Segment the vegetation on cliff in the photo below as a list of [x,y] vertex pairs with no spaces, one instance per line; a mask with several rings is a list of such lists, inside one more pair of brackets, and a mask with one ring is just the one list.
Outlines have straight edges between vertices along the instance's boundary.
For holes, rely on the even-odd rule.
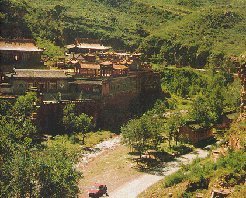
[[79,191],[77,184],[78,180],[82,176],[74,168],[74,164],[76,163],[78,158],[76,150],[72,150],[68,151],[65,145],[59,142],[51,147],[40,144],[40,140],[41,134],[38,134],[32,118],[33,114],[36,110],[36,105],[37,99],[34,93],[29,93],[25,96],[20,96],[13,105],[2,100],[0,102],[0,161],[1,165],[0,182],[0,193],[1,197],[75,197]]
[[[169,147],[171,147],[170,142],[171,140],[175,139],[174,145],[178,142],[183,143],[184,139],[179,137],[180,133],[179,128],[180,128],[191,121],[201,129],[205,129],[207,130],[211,127],[222,123],[224,114],[231,112],[239,112],[240,102],[240,97],[241,85],[239,79],[234,79],[226,73],[214,73],[210,71],[203,72],[188,68],[173,69],[166,69],[161,71],[162,77],[162,88],[172,96],[170,98],[160,97],[152,107],[143,115],[135,119],[130,120],[126,125],[122,127],[122,131],[123,137],[128,144],[140,152],[140,155],[149,150],[163,151],[162,147],[163,139],[167,139],[169,143]],[[201,134],[205,131],[201,130],[197,132]]]
[[167,177],[140,194],[139,197],[170,197],[170,193],[174,197],[194,197],[197,193],[202,193],[204,197],[210,197],[213,191],[216,192],[223,190],[223,193],[228,192],[228,197],[243,197],[246,190],[245,187],[246,171],[245,173],[246,161],[245,146],[246,142],[245,138],[246,132],[246,121],[242,121],[236,122],[228,132],[224,134],[222,142],[218,146],[220,153],[216,155],[216,152],[211,152],[210,157],[203,160],[199,159],[195,160],[191,165],[184,165],[181,170]]
[[[246,42],[244,34],[246,29],[246,23],[245,0],[237,1],[217,0],[213,1],[199,0],[201,1],[175,0],[170,1],[164,0],[157,0],[153,1],[145,0],[130,0],[124,1],[112,0],[64,1],[47,1],[34,0],[29,1],[21,0],[1,0],[1,13],[0,17],[2,26],[1,37],[6,38],[33,38],[38,41],[38,46],[47,41],[51,44],[46,48],[52,48],[56,46],[62,46],[73,43],[75,38],[85,38],[98,39],[104,44],[113,46],[116,49],[124,49],[130,51],[139,51],[144,53],[145,57],[151,58],[152,61],[162,63],[166,65],[176,65],[191,66],[197,68],[202,68],[209,65],[215,66],[221,63],[224,65],[230,65],[230,57],[237,57],[246,50],[244,48]],[[51,56],[62,53],[57,50],[56,54],[48,52],[53,50],[48,49],[46,53]]]

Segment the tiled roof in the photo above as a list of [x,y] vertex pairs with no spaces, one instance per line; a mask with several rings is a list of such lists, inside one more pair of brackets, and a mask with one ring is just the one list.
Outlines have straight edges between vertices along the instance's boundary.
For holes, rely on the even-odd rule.
[[122,70],[127,69],[129,68],[123,65],[113,65],[113,68],[116,69],[124,69]]
[[115,53],[115,55],[122,56],[130,56],[132,54],[128,53]]
[[100,65],[112,65],[113,63],[109,61],[104,62],[100,63]]
[[93,80],[95,81],[91,80],[75,80],[77,81],[69,82],[69,84],[80,84],[95,85],[102,85],[102,80]]
[[99,70],[100,69],[100,65],[96,64],[88,64],[80,63],[81,69],[98,69]]
[[40,49],[33,44],[35,43],[29,42],[14,42],[0,41],[0,51],[42,51],[44,50]]
[[[15,69],[15,74],[12,76],[15,78],[70,78],[70,76],[67,76],[63,71],[59,70],[51,70],[33,69]],[[7,74],[6,76],[11,77],[11,74]]]
[[67,48],[69,49],[77,47],[77,48],[86,49],[102,50],[107,50],[111,48],[112,47],[108,47],[98,44],[88,44],[84,43],[86,44],[80,44],[75,46],[74,44],[72,45],[68,45]]
[[80,60],[84,60],[85,59],[81,56],[83,55],[77,54],[68,54],[66,58],[69,59],[74,59],[72,58]]

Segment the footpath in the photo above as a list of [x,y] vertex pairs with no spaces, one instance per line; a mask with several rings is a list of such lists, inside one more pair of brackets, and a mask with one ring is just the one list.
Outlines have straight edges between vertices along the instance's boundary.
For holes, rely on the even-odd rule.
[[109,198],[135,198],[139,194],[155,183],[162,179],[166,176],[171,174],[177,171],[181,168],[181,164],[190,164],[194,158],[204,158],[210,153],[206,150],[200,149],[196,149],[196,150],[190,153],[181,156],[174,159],[173,161],[164,163],[160,167],[149,174],[146,174],[135,180],[126,184],[125,184],[121,187],[117,189],[112,192],[108,192],[109,194]]

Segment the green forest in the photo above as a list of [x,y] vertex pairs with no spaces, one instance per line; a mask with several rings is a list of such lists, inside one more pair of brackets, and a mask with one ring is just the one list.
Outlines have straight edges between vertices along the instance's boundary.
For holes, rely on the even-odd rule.
[[153,1],[143,0],[129,0],[125,1],[115,0],[90,0],[86,1],[78,0],[69,1],[65,0],[58,1],[42,0],[31,1],[21,0],[0,0],[1,10],[0,16],[2,27],[1,38],[31,38],[36,40],[39,46],[47,49],[45,53],[51,57],[64,54],[63,46],[74,42],[75,38],[87,38],[98,39],[105,45],[111,45],[114,49],[140,52],[144,53],[144,57],[149,59],[154,62],[166,65],[176,65],[189,66],[197,68],[203,68],[207,66],[216,66],[220,63],[226,66],[232,57],[238,57],[245,52],[246,8],[246,4],[245,0],[239,1],[216,0],[212,1],[202,0],[197,1],[191,0],[157,0]]
[[0,193],[1,197],[74,197],[78,192],[77,180],[80,178],[80,173],[73,168],[73,164],[77,161],[77,154],[72,149],[70,153],[62,143],[51,146],[47,146],[40,143],[41,139],[41,134],[38,134],[36,127],[31,120],[32,114],[36,109],[34,103],[38,101],[34,93],[30,93],[25,96],[20,96],[14,104],[0,100],[0,135],[0,161],[1,165],[0,182]]

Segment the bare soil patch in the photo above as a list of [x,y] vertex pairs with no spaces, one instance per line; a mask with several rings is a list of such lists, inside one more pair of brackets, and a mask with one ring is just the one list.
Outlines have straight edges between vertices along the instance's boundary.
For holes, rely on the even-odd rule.
[[129,154],[129,148],[123,145],[119,144],[113,149],[106,150],[98,155],[87,163],[82,163],[77,166],[77,169],[82,172],[84,177],[79,182],[79,187],[81,192],[78,198],[88,198],[88,193],[87,195],[88,190],[93,184],[98,183],[107,184],[109,196],[110,193],[124,184],[130,182],[144,174],[139,172],[135,168],[136,164],[133,163],[133,156]]

